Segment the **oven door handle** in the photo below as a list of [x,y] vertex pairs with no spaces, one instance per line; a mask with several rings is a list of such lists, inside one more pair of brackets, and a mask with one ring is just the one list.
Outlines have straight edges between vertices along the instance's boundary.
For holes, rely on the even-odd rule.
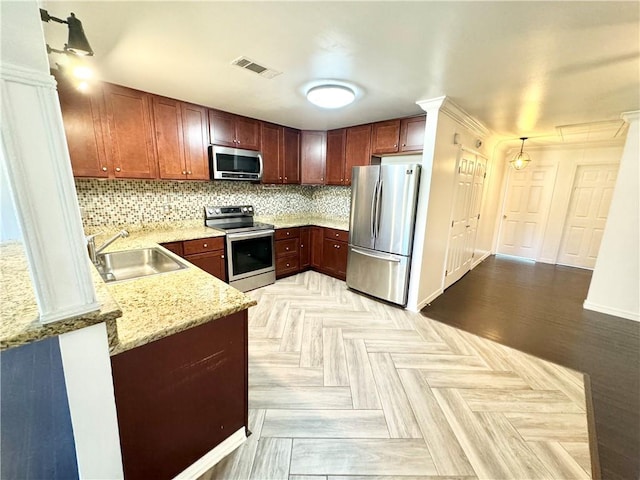
[[267,236],[275,234],[275,230],[271,229],[266,230],[262,230],[250,232],[246,232],[234,233],[227,234],[227,238],[230,240],[240,240],[253,238]]

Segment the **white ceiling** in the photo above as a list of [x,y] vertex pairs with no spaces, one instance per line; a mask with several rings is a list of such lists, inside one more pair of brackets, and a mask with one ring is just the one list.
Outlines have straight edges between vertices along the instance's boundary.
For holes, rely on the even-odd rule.
[[[65,17],[73,11],[82,22],[96,56],[88,60],[103,80],[302,129],[328,129],[420,113],[415,101],[446,95],[495,132],[508,137],[555,134],[555,126],[618,119],[621,112],[640,109],[640,4],[636,2],[365,2],[111,2],[49,1],[45,5],[51,15]],[[359,89],[357,102],[339,111],[326,111],[307,103],[304,94],[309,85],[320,78],[351,82]],[[283,73],[270,80],[230,64],[242,55]],[[59,49],[67,39],[64,26],[51,23],[45,25],[46,42]],[[60,56],[51,55],[51,62],[60,61]]]

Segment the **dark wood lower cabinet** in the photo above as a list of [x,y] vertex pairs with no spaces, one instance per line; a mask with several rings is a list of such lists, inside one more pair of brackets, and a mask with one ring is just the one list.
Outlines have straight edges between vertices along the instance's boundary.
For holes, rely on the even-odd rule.
[[194,265],[212,275],[226,282],[227,278],[224,241],[223,237],[222,237],[172,242],[160,244],[165,248],[182,257]]
[[310,264],[310,255],[311,251],[310,238],[310,227],[301,227],[300,230],[299,258],[300,268],[302,270],[309,268]]
[[187,261],[216,277],[226,282],[227,280],[225,257],[224,250],[211,252],[183,256]]
[[315,227],[310,227],[310,247],[311,245],[310,264],[311,268],[320,270],[322,268],[323,260],[323,252],[324,230],[322,227],[317,227],[313,226]]
[[325,237],[323,245],[323,266],[321,269],[322,272],[334,277],[344,280],[346,280],[346,273],[348,250],[348,244],[342,241],[338,241]]
[[129,480],[156,478],[171,479],[196,461],[236,431],[248,425],[247,314],[246,310],[210,322],[113,356],[111,360],[125,478]]

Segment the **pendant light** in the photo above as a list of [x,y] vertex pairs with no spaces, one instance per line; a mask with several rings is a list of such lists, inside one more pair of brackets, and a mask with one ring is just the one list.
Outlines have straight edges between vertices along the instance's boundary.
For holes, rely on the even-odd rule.
[[521,170],[525,168],[531,160],[530,155],[523,151],[524,143],[529,137],[519,137],[522,142],[520,152],[516,154],[510,162],[511,166],[516,170]]

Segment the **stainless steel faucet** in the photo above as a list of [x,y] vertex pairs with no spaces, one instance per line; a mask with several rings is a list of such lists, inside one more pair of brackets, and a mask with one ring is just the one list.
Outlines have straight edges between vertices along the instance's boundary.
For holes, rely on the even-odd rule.
[[97,256],[100,253],[119,238],[125,238],[129,236],[129,232],[126,230],[121,230],[102,245],[100,247],[96,247],[95,242],[95,237],[100,234],[94,234],[86,237],[88,251],[92,263],[98,265]]

